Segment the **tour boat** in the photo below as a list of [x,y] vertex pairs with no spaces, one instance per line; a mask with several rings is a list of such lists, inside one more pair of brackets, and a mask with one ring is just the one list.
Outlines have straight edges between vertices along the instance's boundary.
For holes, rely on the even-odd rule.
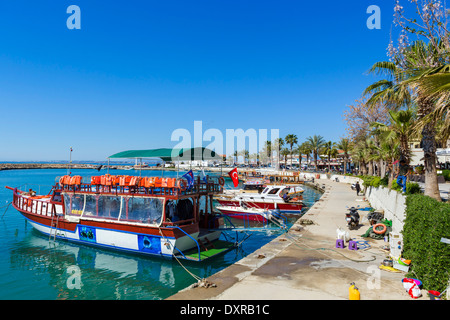
[[[223,192],[223,179],[208,178],[207,183],[201,183],[197,176],[191,188],[187,187],[187,182],[183,179],[152,177],[116,176],[108,175],[93,176],[88,183],[83,183],[81,176],[63,176],[55,183],[48,195],[38,195],[7,186],[13,193],[12,205],[28,220],[35,229],[49,236],[49,239],[61,239],[105,248],[121,250],[135,253],[200,261],[231,249],[234,244],[219,239],[221,233],[219,229],[220,215],[213,213],[212,197]],[[200,201],[205,204],[205,210],[200,210]]]
[[290,213],[300,213],[303,206],[302,195],[304,189],[299,186],[277,185],[267,185],[261,193],[240,193],[230,197],[224,196],[225,195],[216,196],[216,199],[221,206],[231,206],[240,207],[242,202],[246,203],[251,207],[267,210],[272,210],[277,209],[281,212]]

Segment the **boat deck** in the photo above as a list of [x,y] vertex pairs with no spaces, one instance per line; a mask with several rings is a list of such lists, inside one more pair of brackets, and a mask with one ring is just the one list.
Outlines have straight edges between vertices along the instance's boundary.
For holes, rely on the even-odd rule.
[[198,248],[191,249],[185,252],[184,251],[184,256],[179,253],[175,255],[175,257],[195,261],[202,261],[208,259],[226,252],[234,247],[233,243],[221,240],[216,240],[210,244],[206,244],[200,248],[200,253]]

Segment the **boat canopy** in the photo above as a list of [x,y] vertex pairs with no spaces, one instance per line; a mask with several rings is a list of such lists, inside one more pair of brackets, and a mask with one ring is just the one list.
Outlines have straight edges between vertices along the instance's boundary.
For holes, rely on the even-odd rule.
[[183,148],[179,149],[165,148],[156,149],[140,150],[130,150],[117,153],[110,156],[107,158],[133,158],[137,159],[146,158],[159,158],[165,161],[178,161],[182,160],[186,161],[193,160],[222,160],[220,155],[216,154],[216,152],[210,149],[203,147],[199,147],[197,148]]

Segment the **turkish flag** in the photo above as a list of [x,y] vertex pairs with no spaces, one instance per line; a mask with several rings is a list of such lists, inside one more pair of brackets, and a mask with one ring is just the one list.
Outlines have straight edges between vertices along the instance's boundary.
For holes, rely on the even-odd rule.
[[235,188],[236,187],[237,187],[239,183],[238,173],[237,172],[237,168],[233,168],[235,169],[231,170],[228,174],[231,178],[233,182]]

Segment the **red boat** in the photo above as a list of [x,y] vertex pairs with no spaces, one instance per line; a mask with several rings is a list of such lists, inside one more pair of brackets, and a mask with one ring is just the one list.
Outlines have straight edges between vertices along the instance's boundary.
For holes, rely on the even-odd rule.
[[303,205],[302,198],[303,189],[299,186],[271,185],[267,185],[265,189],[260,193],[239,193],[232,196],[228,197],[222,195],[215,198],[221,206],[228,206],[240,207],[242,203],[246,203],[249,207],[267,210],[278,210],[284,213],[301,213]]
[[215,208],[223,214],[232,218],[243,220],[252,221],[263,222],[267,222],[269,219],[269,214],[267,210],[256,208],[245,208],[241,206],[216,206]]

